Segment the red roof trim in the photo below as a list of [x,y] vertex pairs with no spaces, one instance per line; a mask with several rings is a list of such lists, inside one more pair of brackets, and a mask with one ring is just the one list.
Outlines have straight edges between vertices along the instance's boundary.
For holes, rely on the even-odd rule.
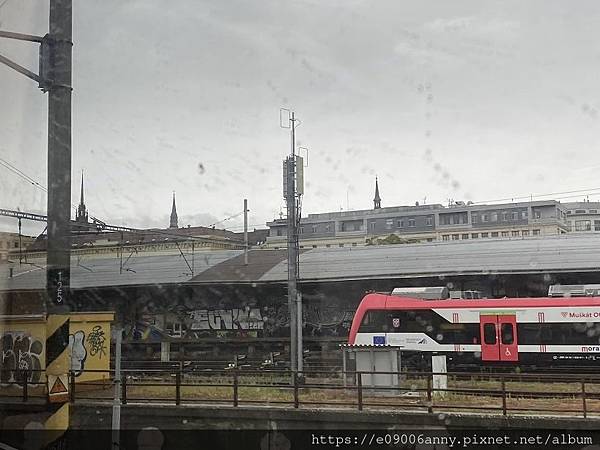
[[[499,308],[514,308],[547,307],[577,307],[596,306],[600,307],[600,297],[581,297],[559,298],[540,297],[530,298],[475,299],[470,300],[462,299],[426,300],[394,296],[380,295],[386,298],[386,305],[385,309],[393,309],[397,308],[406,309],[455,309],[459,308],[474,309]],[[374,309],[366,298],[362,301],[366,303],[367,309]]]

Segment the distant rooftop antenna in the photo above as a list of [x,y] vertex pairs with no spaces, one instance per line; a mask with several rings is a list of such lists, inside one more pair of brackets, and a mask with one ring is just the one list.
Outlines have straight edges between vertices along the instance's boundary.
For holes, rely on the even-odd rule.
[[349,188],[347,188],[347,210],[350,210],[349,203]]

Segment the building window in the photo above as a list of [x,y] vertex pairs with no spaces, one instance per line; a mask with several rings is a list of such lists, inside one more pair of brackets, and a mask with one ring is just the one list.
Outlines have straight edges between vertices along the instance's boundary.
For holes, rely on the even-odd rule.
[[330,244],[326,244],[326,247],[329,248],[332,246]]
[[512,237],[518,237],[520,234],[518,230],[513,230],[511,234],[512,234]]
[[568,210],[567,213],[567,215],[571,215],[572,214],[572,210]]
[[386,229],[391,230],[393,225],[393,219],[387,219],[386,222]]
[[341,243],[337,245],[340,247],[344,247],[344,245],[345,244]]
[[427,217],[426,220],[426,226],[432,226],[433,224],[433,218],[431,217]]
[[483,233],[481,233],[481,237],[484,238],[488,238],[488,236],[489,236],[487,232]]
[[479,237],[479,233],[472,233],[471,236],[472,239],[477,239]]
[[540,235],[540,230],[538,229],[534,229],[533,231],[533,235],[535,236]]
[[578,220],[580,221],[575,221],[575,230],[578,231],[591,231],[591,221],[589,220]]
[[497,222],[498,220],[498,214],[497,212],[493,212],[492,214],[491,212],[491,221],[493,222]]
[[452,240],[459,240],[459,234],[453,234],[452,236]]
[[317,245],[312,245],[313,250],[315,248],[317,248]]
[[433,240],[433,238],[427,238],[427,242],[432,242]]
[[303,234],[304,232],[304,227],[300,227],[299,230],[299,234]]
[[521,234],[522,234],[523,237],[525,237],[529,236],[529,230],[522,230]]
[[527,219],[528,215],[528,211],[526,210],[522,210],[521,213],[521,218],[523,219]]
[[516,221],[517,219],[518,221],[518,212],[514,211],[512,213],[512,220]]
[[355,243],[354,241],[352,244],[352,247],[356,247],[357,245],[356,241]]
[[535,210],[534,213],[534,219],[540,219],[541,217],[541,211],[537,210]]
[[597,210],[593,209],[591,209],[590,211],[589,209],[589,214],[597,214]]
[[507,237],[509,236],[509,232],[507,231],[502,231],[501,234],[502,237]]
[[14,248],[18,248],[19,244],[18,246],[18,242],[14,242]]
[[415,227],[415,219],[409,219],[408,222],[408,226],[411,227]]
[[594,220],[594,226],[596,231],[600,231],[600,220]]
[[441,215],[440,213],[440,224],[443,225],[449,225],[450,223],[450,216],[448,215]]
[[442,235],[442,240],[444,241],[448,241],[449,239],[449,235]]
[[277,236],[282,236],[282,230],[278,228],[276,231]]
[[502,215],[502,221],[507,221],[508,219],[508,212],[503,212]]
[[497,232],[492,232],[491,235],[491,237],[498,237],[499,233]]
[[375,229],[376,222],[372,221],[374,222],[370,222],[369,225],[369,229],[372,231],[376,230]]
[[471,219],[472,223],[478,223],[478,214],[476,213],[472,213],[471,215]]
[[462,237],[463,241],[465,239],[469,239],[469,234],[467,233],[463,234],[462,233]]
[[317,225],[312,225],[312,233],[317,233]]
[[489,218],[488,214],[482,214],[481,219],[482,223],[489,222]]
[[397,223],[397,227],[399,228],[403,228],[404,226],[404,221],[402,220],[398,220]]
[[331,225],[329,224],[328,223],[325,227],[325,231],[328,232],[332,231],[331,230]]
[[581,210],[582,209],[578,210],[575,210],[575,213],[578,214],[585,214],[586,212],[586,210]]

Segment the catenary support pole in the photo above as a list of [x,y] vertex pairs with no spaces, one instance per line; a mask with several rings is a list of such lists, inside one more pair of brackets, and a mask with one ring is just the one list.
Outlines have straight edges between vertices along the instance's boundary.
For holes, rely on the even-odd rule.
[[71,103],[72,79],[72,0],[50,0],[49,35],[51,54],[48,74],[50,79],[47,85],[48,96],[48,201],[47,206],[48,220],[47,233],[48,237],[47,260],[47,290],[49,298],[47,305],[49,312],[66,310],[70,288],[70,275],[71,227],[70,223],[71,205]]

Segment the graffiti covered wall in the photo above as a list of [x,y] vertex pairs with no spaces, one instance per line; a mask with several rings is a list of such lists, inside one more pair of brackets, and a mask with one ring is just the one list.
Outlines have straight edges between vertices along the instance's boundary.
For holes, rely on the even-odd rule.
[[28,383],[37,383],[45,379],[41,371],[45,366],[45,323],[40,320],[26,322],[4,323],[0,326],[0,385],[4,386],[15,383],[23,384],[24,370],[32,371],[28,375]]
[[[20,318],[0,325],[0,386],[4,387],[17,384],[22,385],[24,373],[28,370],[27,381],[32,384],[45,381],[45,358],[46,326],[44,318]],[[71,313],[70,318],[70,325],[69,348],[71,355],[71,369],[76,373],[76,382],[99,380],[110,378],[110,373],[85,373],[84,370],[110,370],[110,325],[115,313]]]
[[[110,378],[109,370],[110,366],[111,324],[114,318],[114,313],[73,313],[70,318],[69,348],[71,353],[71,369],[75,374],[77,382],[81,382],[106,379]],[[108,371],[106,372],[85,372],[90,370]]]
[[[261,298],[257,295],[249,295],[239,292],[219,292],[214,295],[196,295],[192,291],[188,296],[183,289],[176,292],[164,291],[154,293],[150,290],[142,293],[129,305],[136,305],[131,310],[123,312],[123,316],[133,319],[125,323],[125,337],[130,340],[156,342],[170,338],[196,339],[209,338],[240,338],[285,337],[289,335],[289,316],[286,298],[279,297],[276,302],[271,298]],[[328,296],[318,295],[305,297],[303,308],[303,323],[305,336],[318,337],[347,337],[354,313],[355,306]]]

